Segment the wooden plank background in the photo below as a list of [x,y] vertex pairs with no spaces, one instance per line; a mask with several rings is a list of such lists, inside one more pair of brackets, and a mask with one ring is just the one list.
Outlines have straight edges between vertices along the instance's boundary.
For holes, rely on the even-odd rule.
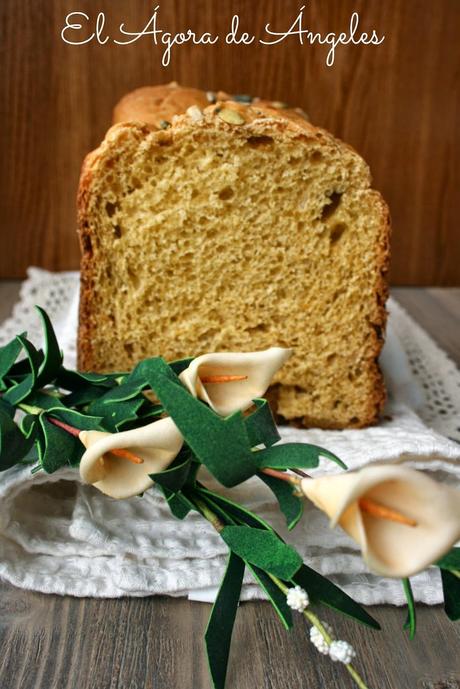
[[[460,136],[460,76],[460,0],[310,0],[306,2],[305,23],[316,32],[346,31],[352,11],[359,11],[362,31],[376,30],[387,37],[381,46],[339,46],[333,67],[325,67],[326,47],[301,45],[293,37],[273,47],[256,44],[249,46],[182,46],[174,49],[170,67],[161,67],[161,48],[153,46],[148,36],[129,46],[89,44],[71,47],[59,37],[68,12],[80,10],[94,18],[99,10],[106,13],[109,32],[125,20],[127,28],[138,30],[146,24],[157,3],[142,0],[0,0],[0,277],[22,277],[28,265],[40,265],[54,270],[77,268],[79,256],[75,232],[75,196],[82,157],[100,141],[110,121],[112,105],[126,92],[138,86],[174,80],[199,87],[263,95],[305,107],[314,123],[321,124],[356,147],[370,163],[376,184],[390,204],[394,225],[392,280],[394,284],[460,285]],[[245,30],[260,35],[267,21],[285,31],[296,18],[302,3],[298,0],[158,0],[160,28],[174,32],[189,28],[226,35],[233,14],[238,12]]]

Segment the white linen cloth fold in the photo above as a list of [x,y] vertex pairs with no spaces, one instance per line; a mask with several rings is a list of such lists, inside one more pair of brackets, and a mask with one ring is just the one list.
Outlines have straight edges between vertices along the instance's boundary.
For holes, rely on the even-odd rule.
[[[225,567],[226,545],[200,516],[191,513],[183,522],[174,519],[155,488],[141,497],[118,502],[79,482],[78,471],[68,468],[50,475],[40,472],[32,476],[29,467],[13,468],[0,475],[0,576],[16,586],[44,592],[82,596],[116,597],[157,594],[188,595],[197,600],[212,600]],[[384,420],[379,426],[362,430],[332,431],[280,428],[284,442],[310,442],[327,448],[342,458],[351,469],[377,461],[409,462],[433,474],[436,478],[459,485],[460,479],[460,444],[445,437],[460,438],[456,417],[460,396],[460,373],[446,355],[394,300],[390,300],[388,334],[382,361],[390,393]],[[331,531],[324,516],[306,502],[304,518],[289,535],[270,491],[255,477],[233,490],[218,489],[263,515],[289,542],[294,543],[307,563],[332,579],[363,604],[385,603],[402,604],[405,599],[400,582],[368,575],[355,543],[338,529]],[[12,317],[0,327],[0,346],[24,329],[38,346],[41,342],[40,326],[32,308],[35,303],[45,307],[53,320],[68,366],[75,366],[75,342],[79,279],[77,273],[53,273],[31,268]],[[412,579],[416,600],[437,604],[442,598],[438,572],[433,568]],[[248,574],[243,589],[243,598],[264,597]],[[324,463],[315,472],[337,472],[337,466]]]

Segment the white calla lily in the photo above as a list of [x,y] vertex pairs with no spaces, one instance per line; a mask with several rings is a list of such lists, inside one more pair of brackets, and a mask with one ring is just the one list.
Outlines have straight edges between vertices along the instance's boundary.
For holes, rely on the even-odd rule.
[[331,518],[331,528],[338,524],[360,545],[364,559],[372,572],[385,576],[402,578],[412,576],[436,561],[460,539],[460,491],[438,483],[420,471],[396,465],[380,465],[338,475],[302,479],[300,486],[303,493],[320,509]]
[[291,355],[292,349],[273,347],[263,351],[242,353],[218,353],[201,355],[194,359],[187,368],[179,376],[182,382],[193,395],[208,403],[211,408],[220,415],[225,416],[239,410],[244,410],[251,406],[253,399],[260,397],[265,393],[274,375]]
[[[159,472],[167,468],[179,453],[183,443],[183,438],[171,418],[164,418],[140,428],[118,433],[110,433],[95,431],[82,431],[79,437],[86,449],[80,463],[80,474],[83,481],[92,484],[102,492],[116,499],[128,498],[143,492],[152,486],[153,482],[149,474]],[[126,457],[138,458],[139,463],[131,463]],[[114,451],[125,451],[125,457],[115,454]]]

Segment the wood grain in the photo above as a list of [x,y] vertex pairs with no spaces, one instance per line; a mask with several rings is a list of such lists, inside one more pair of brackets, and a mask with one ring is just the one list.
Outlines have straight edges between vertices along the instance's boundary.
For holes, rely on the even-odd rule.
[[[376,29],[387,37],[381,46],[339,46],[333,67],[325,67],[326,47],[301,45],[293,37],[278,45],[229,46],[221,42],[213,46],[184,46],[174,49],[170,67],[161,67],[161,50],[146,37],[129,46],[87,44],[83,46],[68,46],[59,37],[68,12],[78,9],[94,18],[98,10],[106,13],[109,32],[124,20],[128,29],[139,29],[147,23],[155,4],[139,0],[100,0],[96,4],[90,0],[37,0],[26,2],[3,0],[0,4],[0,208],[1,230],[0,277],[21,277],[30,263],[56,270],[78,267],[79,255],[75,232],[75,195],[82,158],[100,141],[110,121],[112,106],[126,92],[141,85],[173,80],[205,88],[258,94],[304,106],[314,123],[321,124],[356,147],[370,163],[376,185],[389,201],[394,223],[392,280],[394,284],[460,285],[460,243],[458,217],[460,209],[460,138],[458,134],[459,111],[460,49],[457,32],[460,21],[459,0],[388,0],[310,0],[305,9],[306,26],[322,32],[347,30],[352,10],[360,13],[362,30]],[[176,32],[187,28],[226,35],[233,13],[240,14],[243,29],[260,35],[266,23],[285,31],[299,13],[299,0],[265,0],[257,3],[245,0],[221,3],[216,0],[163,0],[160,4],[160,27]]]
[[[210,689],[202,638],[210,610],[210,605],[163,597],[112,599],[78,599],[23,591],[3,582],[0,587],[0,689],[171,689]],[[382,624],[382,632],[371,631],[326,609],[321,610],[321,617],[333,625],[337,635],[350,641],[359,652],[357,666],[373,689],[460,689],[460,623],[450,623],[440,607],[418,606],[418,631],[414,641],[409,641],[402,628],[406,612],[390,606],[375,606],[370,611]],[[231,653],[227,689],[288,689],[299,688],[356,689],[342,667],[315,652],[308,640],[306,622],[298,615],[292,633],[285,632],[267,602],[242,603],[238,612]],[[460,290],[397,289],[392,293],[460,365]],[[19,283],[0,283],[0,320],[9,313],[17,294]]]

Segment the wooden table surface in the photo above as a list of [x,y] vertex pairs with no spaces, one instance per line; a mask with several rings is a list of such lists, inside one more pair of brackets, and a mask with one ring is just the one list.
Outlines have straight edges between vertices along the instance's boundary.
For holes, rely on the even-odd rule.
[[[165,597],[133,598],[107,600],[87,599],[32,593],[4,584],[0,587],[0,689],[176,689],[206,689],[210,687],[202,640],[210,605]],[[406,611],[386,606],[375,606],[370,612],[381,622],[382,632],[372,632],[325,609],[320,616],[332,624],[339,638],[346,638],[360,651],[356,665],[373,689],[460,689],[460,625],[449,622],[441,608],[418,607],[418,636],[411,642],[402,628]],[[305,621],[298,614],[292,633],[285,632],[267,602],[242,603],[237,616],[226,689],[350,689],[355,686],[342,667],[319,655],[307,640]],[[455,360],[460,364],[460,289],[404,289],[393,289],[393,294]],[[17,295],[18,283],[0,283],[0,320],[7,316]]]

